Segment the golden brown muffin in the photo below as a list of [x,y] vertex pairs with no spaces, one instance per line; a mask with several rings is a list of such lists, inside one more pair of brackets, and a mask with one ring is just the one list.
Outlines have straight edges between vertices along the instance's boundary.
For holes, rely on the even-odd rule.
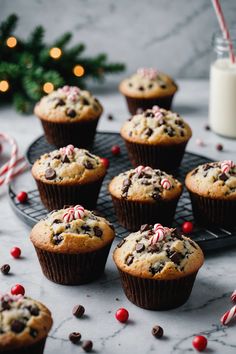
[[129,230],[136,231],[144,223],[153,223],[158,218],[159,221],[167,225],[171,225],[173,220],[178,201],[182,192],[182,184],[172,176],[160,170],[142,166],[138,166],[137,168],[122,173],[112,179],[109,185],[109,193],[111,194],[115,210],[119,223]]
[[228,160],[220,162],[211,162],[197,167],[186,175],[185,183],[190,195],[192,202],[194,217],[202,224],[214,225],[232,227],[236,225],[235,217],[236,209],[236,167],[233,161]]
[[135,114],[137,111],[137,109],[144,109],[151,108],[154,104],[159,105],[163,108],[170,109],[173,97],[177,90],[177,86],[175,82],[167,75],[152,68],[139,68],[137,72],[128,78],[125,79],[120,83],[119,88],[120,91],[126,98],[129,110],[131,114]]
[[63,284],[81,284],[95,279],[103,272],[108,254],[115,235],[112,225],[105,219],[94,214],[93,212],[86,210],[81,206],[77,206],[56,211],[49,214],[47,218],[42,220],[35,225],[31,233],[30,238],[36,250],[43,271],[46,277],[53,281]]
[[133,116],[123,124],[121,131],[121,135],[125,142],[131,162],[134,166],[141,165],[147,165],[155,168],[159,168],[165,171],[173,171],[179,166],[187,144],[192,135],[191,127],[176,113],[155,106],[151,109],[149,109],[142,113]]
[[37,184],[43,204],[50,210],[61,208],[65,205],[71,205],[80,203],[90,208],[94,208],[95,207],[103,179],[106,173],[106,168],[99,157],[90,153],[84,149],[75,148],[72,144],[68,146],[42,155],[34,164],[32,168],[32,174]]
[[30,298],[21,296],[22,295],[13,296],[7,294],[0,297],[0,352],[14,353],[16,354],[22,350],[27,349],[33,353],[43,353],[44,346],[49,332],[53,323],[50,311],[41,303]]
[[48,142],[59,147],[72,143],[73,144],[80,147],[87,147],[92,144],[94,137],[98,120],[102,113],[103,109],[99,101],[93,97],[91,93],[73,86],[64,86],[42,98],[35,107],[34,112],[37,117],[41,120]]
[[192,240],[179,234],[176,230],[163,227],[160,223],[153,225],[142,225],[139,231],[131,234],[121,241],[115,250],[113,255],[114,261],[120,273],[124,289],[128,298],[139,306],[151,309],[165,309],[179,306],[187,300],[190,294],[197,273],[204,261],[204,256],[199,246]]

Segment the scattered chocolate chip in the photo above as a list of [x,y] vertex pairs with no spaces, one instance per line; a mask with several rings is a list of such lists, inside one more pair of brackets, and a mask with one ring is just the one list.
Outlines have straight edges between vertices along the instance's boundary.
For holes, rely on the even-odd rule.
[[29,310],[31,315],[36,317],[37,316],[38,316],[40,311],[39,310],[38,306],[34,305],[30,306],[29,305],[28,310]]
[[26,325],[22,322],[18,320],[14,320],[11,324],[11,330],[16,333],[20,333],[24,330],[25,326]]
[[128,266],[132,264],[134,257],[131,255],[129,255],[126,259],[126,263],[125,261],[126,265],[128,265]]
[[148,253],[154,253],[159,251],[159,246],[158,248],[157,244],[150,244],[147,249]]
[[62,235],[60,234],[55,234],[52,239],[53,243],[56,245],[60,244],[63,240],[64,239]]
[[10,265],[8,264],[4,264],[1,268],[1,270],[2,274],[7,275],[10,271]]
[[114,119],[113,116],[114,115],[108,114],[107,119],[110,120],[110,121]]
[[152,183],[145,179],[143,179],[142,181],[141,179],[141,184],[144,185],[148,186],[149,185],[153,184]]
[[197,249],[197,247],[195,243],[191,240],[188,240],[188,241],[193,248]]
[[118,243],[117,247],[119,248],[123,246],[122,245],[127,241],[124,239],[123,239]]
[[162,89],[166,89],[168,87],[164,84],[162,84],[160,86]]
[[216,148],[218,151],[222,151],[223,149],[223,145],[222,144],[218,144],[217,143]]
[[8,301],[4,301],[4,299],[1,303],[1,306],[3,310],[10,310],[11,307],[9,302]]
[[88,100],[84,97],[81,97],[81,101],[82,105],[84,105],[85,106],[90,104]]
[[149,84],[148,87],[150,90],[153,86],[153,84]]
[[221,173],[219,176],[219,179],[223,181],[225,181],[229,178],[228,177],[225,173]]
[[175,132],[173,128],[171,127],[167,127],[167,129],[166,127],[164,131],[171,137],[173,137]]
[[149,128],[147,128],[146,130],[145,128],[144,134],[150,137],[153,133],[153,129]]
[[46,169],[45,173],[45,177],[47,180],[51,180],[55,179],[56,175],[56,171],[54,169],[50,168],[49,168],[47,169]]
[[94,233],[97,237],[101,237],[103,235],[103,231],[101,230],[102,229],[97,226],[94,226],[93,231],[94,229]]
[[65,163],[70,163],[70,160],[66,154],[62,159],[62,162]]
[[141,91],[144,91],[144,87],[143,86],[139,86],[139,88],[137,88]]
[[137,250],[135,251],[139,253],[142,252],[145,248],[145,247],[143,243],[137,243],[135,249]]
[[164,333],[163,328],[157,325],[155,326],[154,326],[152,330],[152,334],[154,337],[159,339],[162,338]]
[[179,264],[182,258],[182,254],[178,252],[175,252],[171,254],[169,258],[170,258],[170,260],[176,264]]
[[63,222],[59,219],[54,219],[53,222],[53,224],[58,224]]
[[90,170],[94,168],[93,164],[88,160],[86,160],[83,164],[85,168]]
[[30,332],[29,332],[31,337],[36,338],[38,334],[38,331],[36,329],[32,328],[30,328]]
[[159,127],[166,124],[165,120],[161,118],[158,120],[158,125]]
[[154,266],[150,266],[149,269],[149,270],[152,274],[153,275],[154,275],[162,270],[164,266],[165,265],[161,263],[159,264],[158,264]]
[[191,174],[192,176],[196,174],[198,174],[196,173],[200,170],[197,168],[196,169],[195,168]]
[[90,232],[91,231],[91,227],[88,225],[85,224],[81,226],[81,229],[85,232]]
[[206,171],[214,167],[215,166],[213,166],[209,164],[206,164],[203,166],[203,170]]
[[151,197],[155,200],[159,200],[161,198],[159,193],[152,193]]
[[140,231],[141,233],[151,229],[152,227],[152,225],[147,224],[143,224],[142,226],[141,224]]
[[148,110],[148,111],[145,112],[145,117],[149,117],[153,118],[155,116],[153,112]]
[[72,118],[74,118],[76,115],[76,111],[73,109],[68,108],[66,111],[66,115]]
[[185,136],[185,134],[183,130],[180,131],[180,136],[183,137]]
[[55,108],[57,108],[59,106],[64,106],[65,105],[65,101],[61,99],[59,99],[56,103]]
[[131,184],[131,180],[128,178],[123,181],[122,189],[122,193],[127,195],[128,191],[129,188]]
[[57,154],[59,155],[56,155],[52,158],[55,159],[61,159],[61,155]]
[[83,341],[82,344],[82,349],[86,352],[91,352],[93,347],[93,342],[90,340],[85,340],[87,341]]
[[75,317],[80,318],[84,315],[85,309],[82,305],[77,305],[73,308],[72,312]]
[[81,334],[78,332],[73,332],[69,334],[69,340],[74,344],[76,344],[80,342],[81,338]]
[[208,124],[206,125],[205,126],[205,130],[209,131],[210,130],[211,130],[210,126]]

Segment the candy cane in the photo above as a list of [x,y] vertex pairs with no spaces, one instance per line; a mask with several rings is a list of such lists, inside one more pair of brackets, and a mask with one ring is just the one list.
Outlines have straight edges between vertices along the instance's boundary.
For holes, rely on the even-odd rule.
[[74,208],[74,215],[75,219],[82,219],[84,217],[85,213],[85,212],[84,208],[80,205],[76,205]]
[[157,75],[157,70],[153,68],[140,68],[137,70],[137,74],[143,77],[146,77],[152,80],[155,79],[156,79]]
[[135,168],[135,172],[139,174],[139,173],[143,172],[147,171],[146,172],[151,170],[152,168],[148,166],[146,166],[146,167],[141,165]]
[[221,170],[223,173],[227,173],[231,170],[230,169],[234,167],[234,162],[230,160],[226,160],[222,162],[221,165]]
[[163,178],[161,181],[161,186],[165,189],[169,190],[171,187],[172,186],[170,181],[166,178]]
[[160,241],[164,240],[165,236],[165,232],[164,227],[160,224],[158,223],[154,225],[153,230],[156,233],[151,237],[150,242],[152,244],[154,244]]
[[66,222],[70,222],[74,220],[74,210],[71,208],[67,210],[67,211],[63,216],[63,220]]
[[221,317],[221,322],[224,326],[225,325],[229,324],[232,319],[236,316],[236,305],[235,305]]
[[236,291],[235,289],[231,295],[231,298],[232,302],[236,302]]

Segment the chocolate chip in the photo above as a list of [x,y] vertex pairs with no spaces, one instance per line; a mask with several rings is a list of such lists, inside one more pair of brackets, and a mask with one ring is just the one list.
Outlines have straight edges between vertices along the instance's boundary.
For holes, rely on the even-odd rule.
[[4,264],[1,268],[1,270],[2,274],[7,275],[9,273],[10,269],[10,265],[8,264]]
[[153,84],[149,84],[148,87],[150,90],[153,86]]
[[219,179],[223,181],[225,181],[229,178],[228,177],[225,173],[221,173],[219,176]]
[[162,84],[160,86],[162,89],[166,89],[168,87],[164,84]]
[[63,240],[64,239],[62,235],[60,234],[55,234],[52,239],[53,243],[56,245],[60,244]]
[[132,264],[134,257],[131,255],[129,255],[126,259],[126,263],[125,261],[126,265],[128,265],[128,266]]
[[218,151],[222,151],[223,149],[223,145],[222,144],[218,144],[217,143],[216,148]]
[[94,230],[94,234],[98,237],[101,237],[103,235],[103,231],[97,226],[95,226],[93,230]]
[[91,352],[93,347],[93,342],[90,340],[85,340],[87,341],[83,341],[82,344],[82,349],[86,352]]
[[113,121],[113,115],[109,114],[108,113],[107,119],[111,121],[112,119]]
[[169,258],[170,258],[170,260],[176,264],[179,264],[182,258],[182,254],[178,252],[175,252],[171,254]]
[[84,97],[81,98],[81,103],[86,106],[87,105],[89,105],[90,104],[88,100]]
[[56,171],[54,169],[50,168],[49,168],[47,169],[46,169],[45,173],[45,177],[47,180],[51,180],[55,179],[56,175]]
[[213,166],[209,164],[205,164],[203,167],[203,170],[206,171],[212,168],[213,168]]
[[164,266],[165,265],[161,263],[159,264],[158,264],[154,266],[150,266],[149,269],[149,270],[152,274],[153,275],[154,275],[162,270]]
[[197,249],[197,247],[195,243],[191,240],[188,240],[188,241],[193,248]]
[[30,332],[29,332],[31,337],[36,338],[38,334],[38,331],[36,329],[32,328],[30,328]]
[[174,135],[174,131],[172,127],[167,127],[167,129],[166,127],[164,131],[171,137],[175,136]]
[[72,118],[74,118],[76,115],[76,111],[73,109],[68,108],[66,111],[66,115]]
[[54,219],[53,222],[53,224],[58,224],[63,222],[59,219]]
[[29,305],[28,310],[29,310],[31,315],[36,317],[37,316],[38,316],[40,311],[39,310],[38,306],[34,305],[30,306]]
[[22,322],[18,320],[14,320],[11,324],[11,330],[16,333],[20,333],[24,330],[25,326],[26,325]]
[[128,190],[131,184],[131,180],[127,178],[127,180],[126,178],[123,182],[122,191],[125,195],[126,194],[128,193]]
[[90,232],[91,231],[91,227],[88,225],[85,224],[81,226],[81,229],[85,232]]
[[83,163],[83,164],[85,168],[90,170],[94,168],[93,164],[89,161],[88,160]]
[[76,344],[80,342],[81,338],[81,334],[78,332],[73,332],[69,334],[69,340],[74,344]]
[[139,88],[137,88],[141,91],[144,91],[144,87],[143,86],[139,86]]
[[52,158],[55,159],[61,159],[61,155],[57,154],[59,155],[56,155]]
[[119,248],[123,246],[122,245],[127,241],[124,239],[123,239],[118,243],[117,247]]
[[159,200],[161,198],[159,193],[152,193],[151,197],[155,200]]
[[70,163],[70,161],[67,155],[66,155],[62,158],[62,162],[65,163]]
[[198,174],[196,173],[200,170],[197,168],[196,169],[195,168],[191,174],[192,176],[196,174]]
[[150,137],[153,133],[153,129],[149,128],[148,128],[144,131],[145,135],[146,135]]
[[152,330],[152,334],[154,337],[159,339],[162,338],[164,333],[163,328],[157,325],[155,326],[154,326]]
[[159,246],[158,248],[157,244],[152,244],[150,245],[149,245],[147,249],[148,253],[154,253],[159,251]]
[[75,317],[80,318],[84,315],[85,309],[82,305],[77,305],[73,308],[72,312]]
[[141,233],[145,231],[150,230],[152,227],[152,225],[147,224],[143,224],[142,226],[141,224],[140,231]]
[[141,179],[141,184],[144,185],[148,186],[149,185],[153,184],[152,183],[145,179],[143,179],[142,181]]
[[1,306],[3,310],[10,310],[11,307],[9,302],[4,300],[1,302]]
[[136,251],[136,252],[141,253],[145,248],[144,244],[142,243],[137,243],[135,247]]
[[155,116],[153,112],[151,111],[146,111],[145,113],[145,117],[149,117],[153,118]]
[[65,101],[61,99],[59,99],[56,103],[55,108],[57,108],[59,106],[64,106],[65,105]]
[[184,131],[182,129],[180,132],[181,137],[184,137],[185,135]]
[[158,125],[159,127],[166,124],[166,121],[164,119],[160,118],[158,121]]

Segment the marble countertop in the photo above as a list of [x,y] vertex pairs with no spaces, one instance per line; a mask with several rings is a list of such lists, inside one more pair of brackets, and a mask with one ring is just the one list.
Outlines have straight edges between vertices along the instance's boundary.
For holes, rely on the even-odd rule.
[[[126,298],[122,291],[117,273],[110,253],[105,274],[97,281],[88,285],[71,287],[57,285],[47,280],[42,274],[33,248],[28,238],[31,229],[15,216],[10,206],[6,188],[1,188],[0,193],[0,264],[9,263],[12,270],[11,275],[7,276],[0,275],[1,291],[9,291],[12,285],[20,283],[25,287],[27,295],[40,300],[50,308],[53,314],[54,324],[46,345],[45,354],[66,353],[71,354],[84,352],[81,347],[71,344],[68,340],[68,334],[73,331],[81,332],[83,339],[91,339],[94,344],[94,352],[106,354],[130,353],[143,354],[154,352],[180,354],[194,352],[191,343],[194,335],[201,333],[207,336],[209,342],[206,353],[227,354],[236,352],[235,326],[222,327],[219,321],[220,317],[231,305],[229,297],[236,286],[236,269],[235,265],[236,249],[224,249],[206,255],[206,262],[200,271],[188,303],[177,309],[163,312],[154,312],[141,309],[130,303]],[[207,123],[208,81],[179,81],[180,91],[176,97],[174,109],[181,114],[192,126],[194,135],[188,146],[188,151],[195,152],[217,160],[236,158],[236,141],[220,137],[211,132],[206,131],[204,127]],[[23,153],[29,143],[42,133],[39,122],[32,116],[20,116],[10,107],[5,107],[0,110],[0,130],[10,134],[16,138]],[[127,111],[122,97],[118,93],[104,88],[97,90],[97,96],[102,102],[105,108],[105,112],[98,129],[104,131],[118,131],[122,123],[127,117]],[[115,311],[120,307],[126,307],[130,314],[130,320],[125,324],[118,323],[114,317]],[[72,316],[72,309],[75,304],[83,304],[86,310],[86,315],[80,320]],[[151,334],[151,328],[157,324],[161,325],[166,335],[160,340],[155,339]],[[19,246],[22,250],[22,258],[18,260],[12,259],[9,253],[12,246]],[[205,147],[199,147],[196,143],[196,138],[200,138],[205,142]],[[216,146],[220,142],[224,148],[222,152],[217,151]],[[109,112],[115,117],[112,121],[106,119]]]

